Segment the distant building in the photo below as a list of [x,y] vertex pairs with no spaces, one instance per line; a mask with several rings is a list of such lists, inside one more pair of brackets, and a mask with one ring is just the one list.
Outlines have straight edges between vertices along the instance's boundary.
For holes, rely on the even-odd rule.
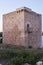
[[30,48],[40,48],[41,46],[41,14],[39,14],[35,12],[34,12],[30,9],[26,7],[24,7],[16,9],[16,11],[3,15],[3,44],[9,44],[16,45],[23,46],[27,48],[29,47]]

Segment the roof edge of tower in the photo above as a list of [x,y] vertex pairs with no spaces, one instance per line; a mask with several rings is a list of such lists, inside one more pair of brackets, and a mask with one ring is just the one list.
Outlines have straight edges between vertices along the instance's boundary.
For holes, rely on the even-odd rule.
[[22,8],[17,8],[16,11],[24,10],[31,11],[33,11],[29,8],[25,7],[20,7]]
[[17,8],[16,10],[17,12],[24,11],[28,12],[33,13],[40,16],[41,14],[35,12],[31,9],[27,7],[24,6],[24,7]]

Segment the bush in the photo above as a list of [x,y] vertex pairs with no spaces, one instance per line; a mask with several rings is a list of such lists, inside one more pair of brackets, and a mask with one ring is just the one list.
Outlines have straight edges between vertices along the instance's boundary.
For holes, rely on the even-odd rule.
[[13,59],[12,57],[10,64],[9,62],[9,65],[20,65],[25,63],[29,63],[30,64],[35,65],[37,61],[43,60],[43,59],[40,58],[43,58],[43,52],[41,52],[43,51],[39,52],[35,51],[37,52],[33,51],[30,52],[26,50],[24,52],[23,50],[18,52],[17,51],[16,56],[15,55]]
[[13,58],[12,58],[10,63],[7,65],[22,65],[24,61],[23,57],[15,57]]
[[37,61],[38,61],[42,60],[43,62],[43,50],[29,50],[23,49],[21,50],[16,49],[12,50],[0,50],[0,59],[10,59],[10,63],[9,61],[8,65],[20,65],[26,63],[28,63],[32,65],[35,65]]

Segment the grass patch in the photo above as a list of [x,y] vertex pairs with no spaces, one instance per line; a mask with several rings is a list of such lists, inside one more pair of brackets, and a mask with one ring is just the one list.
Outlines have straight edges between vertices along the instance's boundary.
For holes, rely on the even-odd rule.
[[31,49],[12,49],[8,50],[0,50],[0,59],[10,59],[10,60],[7,65],[20,65],[26,63],[28,63],[34,65],[37,63],[35,62],[42,60],[43,62],[43,49],[39,49],[35,50]]

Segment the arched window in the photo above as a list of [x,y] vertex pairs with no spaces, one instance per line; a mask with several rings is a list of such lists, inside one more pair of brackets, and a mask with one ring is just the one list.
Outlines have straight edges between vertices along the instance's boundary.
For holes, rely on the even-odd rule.
[[27,24],[27,31],[28,33],[32,33],[32,27],[31,29],[30,24]]
[[29,24],[27,24],[27,32],[29,32]]
[[27,27],[29,27],[29,24],[27,24]]

